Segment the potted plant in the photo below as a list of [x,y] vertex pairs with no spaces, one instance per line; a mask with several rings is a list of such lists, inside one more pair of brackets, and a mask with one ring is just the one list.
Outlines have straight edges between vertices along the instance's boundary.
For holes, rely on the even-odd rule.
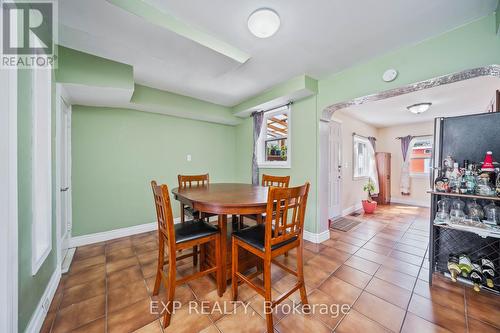
[[375,186],[371,179],[369,179],[367,184],[364,185],[363,190],[368,193],[367,194],[367,200],[362,200],[362,204],[364,211],[367,214],[373,214],[377,206],[377,202],[372,200],[372,194],[375,190]]
[[284,144],[282,147],[281,145],[281,158],[282,160],[286,160],[287,158],[287,148]]

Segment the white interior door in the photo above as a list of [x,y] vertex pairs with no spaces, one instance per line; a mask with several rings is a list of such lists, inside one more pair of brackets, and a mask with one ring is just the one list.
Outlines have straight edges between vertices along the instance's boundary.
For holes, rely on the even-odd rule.
[[329,146],[329,195],[328,206],[329,218],[333,218],[341,216],[341,197],[342,175],[342,148],[341,125],[339,122],[334,121],[330,121]]
[[71,232],[71,193],[70,162],[70,140],[71,118],[70,106],[61,97],[60,101],[61,105],[60,122],[61,126],[60,139],[60,180],[60,213],[61,221],[60,225],[61,249],[61,257],[64,261],[68,250],[68,245]]

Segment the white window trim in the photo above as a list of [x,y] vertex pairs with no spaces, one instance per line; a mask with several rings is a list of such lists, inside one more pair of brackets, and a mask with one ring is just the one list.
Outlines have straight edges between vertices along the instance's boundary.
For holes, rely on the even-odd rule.
[[357,135],[353,135],[352,146],[353,151],[352,152],[352,157],[353,161],[352,166],[352,176],[353,180],[366,180],[369,178],[368,173],[368,163],[366,163],[365,170],[367,174],[368,175],[356,176],[355,175],[356,163],[357,156],[355,156],[355,152],[354,147],[356,141],[360,141],[366,144],[366,145],[371,144],[369,140],[361,136]]
[[[410,171],[410,178],[421,179],[425,179],[429,178],[430,174],[430,172],[424,173],[411,173]],[[427,136],[429,137],[418,137],[411,140],[409,149],[410,150],[412,149],[416,141],[422,141],[426,139],[424,138],[430,138],[433,143],[432,136]],[[411,151],[410,151],[409,151],[410,155],[409,158],[411,163]],[[431,149],[434,149],[434,147],[431,147]],[[432,164],[431,167],[432,169]]]
[[[257,147],[257,163],[259,168],[291,168],[292,150],[292,133],[291,106],[284,106],[286,107],[279,108],[275,110],[264,113],[264,116],[260,134],[259,133],[259,137]],[[287,113],[288,117],[287,142],[287,161],[265,161],[265,152],[266,126],[266,122],[267,118],[274,116],[273,115],[286,113]]]
[[[33,132],[32,137],[32,187],[32,276],[36,275],[52,250],[52,149],[51,145],[52,139],[51,127],[52,129],[51,94],[51,86],[52,80],[51,75],[51,71],[46,69],[32,69],[32,85],[31,89],[32,103],[32,128]],[[36,133],[38,127],[37,114],[38,112],[37,107],[48,107],[48,133],[43,133],[42,143],[39,138]],[[43,163],[36,160],[36,149],[45,145],[48,155],[48,157],[43,168],[37,163]],[[37,84],[39,75],[43,72],[40,71],[48,71],[48,86],[39,87]],[[40,88],[49,93],[47,106],[38,102],[37,93],[40,93]],[[44,178],[48,179],[45,189],[37,188],[37,178]],[[41,204],[46,205],[46,215],[41,217],[37,207],[41,207],[39,200],[43,200]],[[38,195],[38,191],[43,191],[46,197],[44,198]],[[45,223],[42,227],[38,225],[39,221],[36,219],[44,219],[40,222]],[[41,247],[43,250],[36,250]],[[46,75],[46,72],[41,75]]]

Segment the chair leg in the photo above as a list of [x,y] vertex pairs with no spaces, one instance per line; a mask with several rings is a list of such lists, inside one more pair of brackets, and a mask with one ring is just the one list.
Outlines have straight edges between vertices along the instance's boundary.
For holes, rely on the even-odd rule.
[[197,266],[198,262],[198,246],[196,245],[195,247],[194,245],[192,249],[193,253],[193,266]]
[[180,215],[181,223],[184,223],[185,222],[185,218],[184,205],[183,203],[180,203]]
[[233,238],[232,236],[232,277],[231,281],[232,287],[232,300],[236,302],[238,295],[238,284],[239,280],[236,273],[238,272],[238,246],[237,241],[234,236]]
[[266,315],[267,333],[273,333],[273,313],[271,305],[272,303],[271,292],[271,263],[270,259],[264,259],[264,281],[265,301],[265,305],[264,307]]
[[201,271],[205,270],[206,253],[207,245],[208,244],[201,244],[200,247],[200,259],[199,257],[200,266],[199,270]]
[[153,293],[153,295],[158,295],[162,278],[161,275],[163,270],[164,260],[164,243],[163,236],[160,235],[159,247],[158,256],[157,270],[156,275],[154,288]]
[[306,291],[304,279],[303,266],[303,242],[302,239],[298,248],[297,246],[297,257],[296,255],[297,263],[297,274],[298,282],[301,283],[300,292],[301,297],[301,301],[303,305],[308,304],[307,294]]
[[167,306],[164,313],[163,318],[163,328],[167,328],[170,324],[173,308],[173,304],[175,292],[176,284],[176,260],[175,255],[170,255],[169,261],[169,265],[168,284],[166,294],[167,292],[166,298]]
[[216,235],[215,242],[215,250],[216,268],[217,266],[216,275],[218,294],[218,296],[221,297],[223,296],[223,283],[226,283],[225,275],[223,271],[222,270],[222,263],[220,249],[220,243],[221,239],[220,235]]

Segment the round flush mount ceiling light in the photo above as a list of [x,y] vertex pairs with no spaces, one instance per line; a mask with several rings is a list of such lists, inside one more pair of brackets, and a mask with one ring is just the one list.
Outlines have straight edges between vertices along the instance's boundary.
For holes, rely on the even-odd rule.
[[268,8],[262,8],[255,11],[249,16],[248,21],[248,28],[252,34],[259,38],[266,38],[270,37],[276,33],[280,26],[280,18],[278,14],[273,10]]
[[396,79],[398,75],[398,71],[395,69],[389,69],[384,72],[382,77],[383,81],[387,82],[391,82],[395,80]]
[[423,103],[419,103],[408,106],[407,107],[408,111],[409,111],[414,114],[420,114],[425,112],[429,109],[432,104],[433,103],[427,102]]

